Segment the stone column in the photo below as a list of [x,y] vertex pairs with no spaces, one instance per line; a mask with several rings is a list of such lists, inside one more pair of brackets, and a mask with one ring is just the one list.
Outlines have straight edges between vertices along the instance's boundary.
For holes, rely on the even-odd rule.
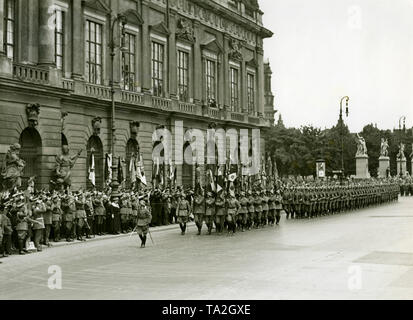
[[168,79],[168,85],[170,98],[177,99],[178,90],[177,89],[177,61],[176,38],[176,14],[171,12],[169,19],[169,25],[168,27],[170,32],[169,39],[168,49],[169,53]]
[[356,155],[356,179],[366,179],[370,178],[370,176],[368,168],[368,156],[366,155]]
[[[52,21],[52,16],[54,13],[53,8],[54,0],[39,0],[39,36],[38,59],[38,65],[46,67],[51,67],[55,66],[54,57],[54,46],[55,42],[54,35],[54,26],[49,25],[49,21]],[[79,50],[79,47],[76,48]]]
[[85,47],[84,43],[83,24],[82,5],[81,0],[72,0],[71,11],[71,28],[72,32],[71,45],[72,72],[72,78],[77,79],[83,79],[84,71],[84,49],[80,49]]
[[231,99],[230,89],[229,68],[229,62],[228,53],[229,49],[228,49],[230,37],[226,34],[224,34],[223,47],[223,63],[224,69],[223,80],[224,86],[223,91],[224,97],[224,101],[223,103],[225,107],[229,107],[231,103],[230,99]]
[[0,0],[0,76],[3,76],[12,77],[12,62],[11,60],[7,58],[6,54],[4,51],[4,31],[5,33],[4,26],[4,14],[5,16],[4,7],[4,0]]
[[194,21],[194,27],[195,41],[193,53],[193,89],[194,103],[199,105],[202,101],[203,97],[202,93],[203,91],[203,76],[204,78],[203,69],[203,61],[201,51],[201,35],[200,24],[198,21]]
[[257,62],[258,66],[257,70],[258,74],[257,75],[258,79],[257,84],[258,84],[257,89],[257,113],[261,115],[259,116],[264,116],[264,67],[263,50],[260,46],[256,48],[257,54]]
[[248,113],[248,103],[247,84],[247,78],[246,61],[244,60],[242,61],[241,62],[241,98],[240,111],[244,113]]
[[390,168],[390,158],[385,156],[380,156],[379,159],[379,164],[378,177],[381,178],[386,178],[387,176],[388,169]]
[[4,13],[5,6],[5,2],[4,0],[0,0],[0,40],[0,56],[4,55],[5,54],[4,49],[4,33],[5,31],[4,26],[5,26],[4,22],[5,12]]
[[397,175],[400,176],[401,172],[403,176],[406,175],[407,167],[407,162],[406,158],[400,159],[399,157],[397,160]]
[[151,91],[151,46],[149,30],[149,12],[148,1],[144,0],[142,2],[142,17],[144,21],[142,28],[142,73],[141,77],[142,89],[143,92],[148,93]]

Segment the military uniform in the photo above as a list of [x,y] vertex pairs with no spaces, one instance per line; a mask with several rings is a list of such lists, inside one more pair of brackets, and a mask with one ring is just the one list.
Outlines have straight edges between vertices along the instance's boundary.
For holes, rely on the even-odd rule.
[[216,230],[219,234],[220,233],[222,232],[224,227],[225,211],[225,204],[224,193],[220,193],[220,194],[216,199],[215,204],[216,208],[215,213],[215,220]]
[[137,216],[137,232],[141,240],[141,248],[144,248],[146,244],[146,240],[147,234],[149,231],[149,224],[151,223],[152,217],[150,210],[145,201],[142,200],[140,203]]
[[207,197],[205,201],[206,208],[205,213],[205,222],[208,228],[208,234],[211,234],[213,225],[213,222],[215,218],[215,198],[214,198],[212,193],[208,192],[207,195]]
[[185,198],[185,194],[182,194],[179,202],[177,206],[177,211],[178,223],[180,224],[181,232],[182,235],[185,235],[186,229],[186,225],[189,219],[190,211],[191,211],[190,204]]
[[205,212],[205,197],[201,194],[197,194],[193,202],[193,211],[194,215],[195,223],[198,229],[198,235],[202,234],[201,233]]

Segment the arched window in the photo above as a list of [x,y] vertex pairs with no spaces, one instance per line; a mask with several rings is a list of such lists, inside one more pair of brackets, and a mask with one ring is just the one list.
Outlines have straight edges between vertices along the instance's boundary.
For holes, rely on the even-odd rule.
[[87,146],[87,154],[86,177],[86,181],[87,189],[92,189],[93,187],[92,183],[88,180],[89,174],[89,169],[91,160],[92,150],[93,149],[95,168],[95,179],[96,187],[99,191],[103,188],[104,184],[104,163],[103,146],[101,141],[98,136],[92,135],[88,141]]
[[41,137],[37,130],[33,128],[28,127],[21,133],[19,142],[21,146],[20,157],[27,163],[23,171],[22,180],[22,185],[26,186],[27,181],[31,176],[36,176],[35,183],[37,187],[40,181],[40,177],[42,146],[42,142]]

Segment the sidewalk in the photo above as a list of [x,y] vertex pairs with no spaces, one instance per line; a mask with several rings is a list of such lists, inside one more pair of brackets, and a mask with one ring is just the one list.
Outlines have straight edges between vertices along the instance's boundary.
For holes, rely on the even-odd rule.
[[[126,237],[131,235],[131,231],[130,233],[127,233],[123,234],[123,233],[115,235],[114,234],[110,234],[101,236],[96,236],[89,239],[88,238],[86,242],[98,241],[101,240],[106,240],[110,239]],[[149,232],[154,233],[161,232],[170,230],[179,229],[179,224],[166,225],[168,226],[151,227]],[[67,241],[63,239],[59,242],[52,242],[51,240],[51,247],[60,247],[70,245],[85,243],[85,242],[81,241],[76,240],[76,239],[72,242],[67,242]],[[193,222],[187,223],[187,227],[190,227],[196,224]],[[133,235],[136,235],[136,232],[133,232]],[[47,245],[42,247],[47,248]]]

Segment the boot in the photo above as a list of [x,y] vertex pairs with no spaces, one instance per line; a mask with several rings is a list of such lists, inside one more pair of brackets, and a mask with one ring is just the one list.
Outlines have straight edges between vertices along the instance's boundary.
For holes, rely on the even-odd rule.
[[19,253],[20,255],[24,255],[26,253],[24,249],[23,242],[24,241],[19,239],[18,241]]
[[146,245],[146,241],[147,237],[145,234],[143,237],[143,247],[144,249]]

